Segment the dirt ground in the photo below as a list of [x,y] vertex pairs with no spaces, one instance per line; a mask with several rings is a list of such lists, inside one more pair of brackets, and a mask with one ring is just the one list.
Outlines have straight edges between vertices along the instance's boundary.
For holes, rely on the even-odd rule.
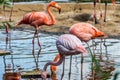
[[[64,33],[68,33],[68,31],[69,27],[76,23],[82,22],[86,22],[90,23],[102,31],[106,34],[109,36],[107,37],[115,38],[119,38],[120,36],[120,4],[117,4],[114,6],[110,4],[108,4],[107,9],[106,22],[104,22],[104,15],[105,11],[104,8],[105,8],[104,4],[101,4],[101,8],[103,13],[103,16],[101,20],[99,20],[100,14],[99,4],[98,3],[96,8],[97,10],[97,16],[98,24],[94,24],[93,19],[89,19],[91,15],[93,15],[94,10],[93,9],[93,4],[91,3],[58,3],[61,7],[62,10],[60,15],[57,10],[58,9],[51,8],[51,11],[55,17],[56,21],[57,22],[53,25],[51,26],[44,26],[46,25],[41,26],[39,31],[41,32],[56,33],[54,34]],[[15,4],[13,7],[13,12],[11,25],[15,28],[18,21],[20,21],[22,19],[23,15],[29,12],[34,11],[46,11],[46,3],[42,4],[42,3],[38,4]],[[4,13],[2,7],[0,9],[0,16],[3,18],[0,18],[1,22],[4,21],[5,21]],[[31,26],[27,25],[21,25],[17,28],[26,29],[35,29]],[[10,13],[10,8],[7,8],[6,11],[7,21]],[[101,23],[101,27],[100,25]]]

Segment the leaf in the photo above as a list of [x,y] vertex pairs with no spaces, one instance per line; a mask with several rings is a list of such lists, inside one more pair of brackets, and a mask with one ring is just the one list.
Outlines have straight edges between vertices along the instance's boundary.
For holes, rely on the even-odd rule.
[[9,0],[0,0],[0,5],[2,5],[7,7],[11,7],[11,1]]
[[11,6],[11,2],[9,1],[5,1],[4,3],[4,7],[5,6],[10,8]]

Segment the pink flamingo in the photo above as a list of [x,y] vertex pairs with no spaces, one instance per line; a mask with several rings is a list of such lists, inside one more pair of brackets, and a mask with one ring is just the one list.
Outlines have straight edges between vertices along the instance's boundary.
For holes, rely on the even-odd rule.
[[24,24],[29,24],[33,26],[34,26],[35,30],[34,36],[32,42],[34,45],[34,39],[36,36],[38,40],[38,44],[40,47],[41,49],[41,47],[38,36],[38,32],[39,26],[46,25],[50,26],[54,24],[55,23],[55,19],[53,15],[50,10],[50,7],[54,7],[58,9],[60,14],[61,8],[56,2],[52,1],[47,5],[47,13],[43,12],[32,12],[28,13],[24,16],[22,20],[20,20],[20,23],[19,21],[17,25]]
[[[69,31],[72,34],[78,37],[80,40],[86,42],[87,45],[88,45],[88,47],[89,47],[89,44],[87,42],[90,40],[97,38],[97,37],[107,37],[103,32],[97,29],[96,27],[93,26],[94,26],[88,23],[82,22],[81,23],[77,23],[73,25],[70,27]],[[93,56],[93,53],[92,56]],[[90,51],[92,51],[90,50]],[[90,48],[89,48],[90,49]],[[92,52],[91,52],[92,53]]]
[[[97,37],[106,37],[106,35],[101,31],[97,29],[96,27],[93,26],[94,26],[88,23],[84,23],[85,22],[77,23],[73,25],[70,27],[69,32],[72,34],[78,37],[81,40],[83,41],[86,42],[87,45],[88,45],[88,48],[89,48],[91,55],[93,59],[95,57],[90,48],[88,43],[87,43],[90,40],[97,38]],[[92,67],[94,67],[94,64],[92,59]],[[94,73],[92,69],[92,74],[93,74],[93,76],[94,76]],[[102,56],[100,55],[100,56]],[[94,78],[94,77],[93,77]]]
[[[46,70],[49,65],[52,65],[57,66],[61,64],[65,59],[65,56],[69,56],[81,54],[81,60],[82,58],[81,63],[81,67],[82,65],[83,59],[83,53],[86,53],[87,52],[85,48],[83,46],[79,38],[78,39],[75,35],[69,34],[64,34],[59,37],[58,38],[56,42],[56,45],[59,53],[58,57],[59,55],[59,60],[57,62],[53,61],[51,61],[47,63],[46,63],[44,67],[41,75],[43,79],[46,79],[46,72],[47,74]],[[81,68],[82,71],[82,66]]]
[[79,39],[85,42],[89,42],[88,41],[97,37],[101,37],[106,36],[103,32],[97,29],[97,28],[90,24],[89,23],[81,22],[82,23],[77,23],[71,26],[69,30],[70,33],[77,36]]
[[[106,18],[107,8],[107,1],[105,1],[105,11],[104,18],[104,22],[106,22]],[[115,0],[111,0],[113,6],[115,6],[116,2],[115,4]]]

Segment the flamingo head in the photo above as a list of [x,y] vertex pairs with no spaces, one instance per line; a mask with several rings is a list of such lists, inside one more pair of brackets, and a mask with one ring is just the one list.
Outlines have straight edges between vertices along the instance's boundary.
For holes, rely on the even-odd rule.
[[42,79],[45,80],[46,80],[47,76],[47,72],[46,71],[42,71],[41,74]]
[[100,31],[98,31],[96,36],[94,37],[107,37],[107,35]]
[[50,4],[50,6],[57,8],[59,10],[59,14],[61,11],[61,6],[58,5],[55,1],[51,1]]

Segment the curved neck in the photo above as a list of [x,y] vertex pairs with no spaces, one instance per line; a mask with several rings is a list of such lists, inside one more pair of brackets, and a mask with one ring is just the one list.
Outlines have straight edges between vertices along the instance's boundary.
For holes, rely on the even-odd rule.
[[50,61],[47,63],[45,65],[43,69],[45,72],[47,68],[49,65],[57,66],[61,64],[65,59],[65,56],[60,56],[60,58],[58,62]]
[[47,11],[50,17],[50,20],[47,22],[45,22],[49,25],[53,25],[55,23],[55,19],[53,15],[50,10],[50,6],[51,8],[50,4],[48,4],[47,9]]

